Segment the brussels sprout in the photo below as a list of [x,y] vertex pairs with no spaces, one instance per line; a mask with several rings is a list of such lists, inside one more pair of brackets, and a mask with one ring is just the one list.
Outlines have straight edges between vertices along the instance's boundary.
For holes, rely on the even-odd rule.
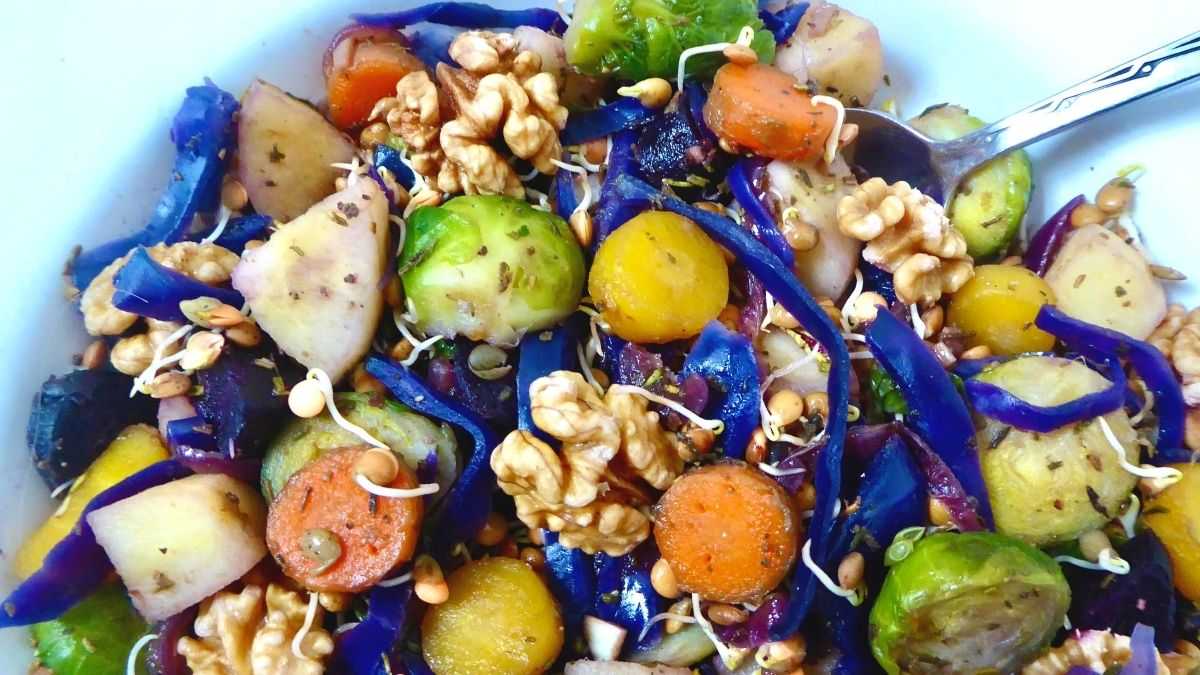
[[[135,611],[124,591],[119,585],[111,584],[101,588],[55,620],[33,625],[31,629],[38,662],[56,674],[122,675],[126,673],[128,655],[134,643],[149,631],[149,627]],[[136,672],[146,672],[140,662]]]
[[[1005,251],[1017,233],[1029,202],[1032,186],[1032,166],[1027,153],[1019,150],[988,162],[965,178],[947,209],[948,216],[967,241],[969,254],[977,260],[993,258]],[[970,115],[966,109],[951,104],[929,108],[910,123],[914,128],[935,139],[948,140],[962,136],[984,126],[984,121]]]
[[918,541],[912,553],[890,569],[870,614],[872,651],[880,665],[891,675],[901,672],[928,673],[1012,672],[1047,643],[1062,624],[1070,601],[1070,590],[1060,569],[1052,558],[1031,546],[997,533],[937,533]]
[[[452,431],[447,427],[438,425],[393,401],[373,402],[369,394],[339,394],[335,399],[340,413],[350,422],[358,425],[387,445],[412,468],[416,469],[433,453],[436,457],[437,481],[444,491],[453,480],[457,471],[456,443]],[[327,410],[316,418],[294,418],[272,441],[264,458],[261,479],[263,493],[270,502],[279,493],[293,473],[332,449],[362,444],[361,440],[335,423]]]
[[[1044,433],[1024,432],[986,418],[977,435],[981,466],[993,509],[997,530],[1036,545],[1073,540],[1086,531],[1098,528],[1118,514],[1138,480],[1120,466],[1114,450],[1094,420]],[[1058,405],[1111,386],[1103,376],[1079,362],[1054,357],[1026,356],[993,367],[980,374],[979,379],[1000,386],[1021,399],[1040,406]],[[1104,416],[1130,459],[1139,456],[1136,436],[1123,409]]]
[[[752,46],[762,63],[770,63],[774,56],[775,44],[771,33],[763,29],[755,0],[577,0],[572,21],[565,35],[567,61],[583,73],[593,75],[607,75],[635,81],[650,77],[674,77],[680,55],[687,48],[719,42],[734,42],[743,26],[750,26],[756,31]],[[718,55],[702,55],[688,61],[688,74],[694,76],[711,75],[723,61]]]
[[399,268],[410,309],[418,326],[428,333],[463,337],[498,344],[515,345],[526,331],[550,327],[571,314],[579,304],[585,277],[583,252],[565,221],[551,213],[540,211],[522,201],[502,196],[473,195],[456,198],[439,207],[419,208],[408,222],[408,235],[399,260]]

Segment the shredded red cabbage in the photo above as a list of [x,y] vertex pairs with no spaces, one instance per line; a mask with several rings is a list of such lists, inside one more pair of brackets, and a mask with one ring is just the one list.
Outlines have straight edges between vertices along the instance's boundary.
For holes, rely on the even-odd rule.
[[1155,631],[1152,627],[1138,623],[1132,632],[1130,645],[1131,653],[1129,661],[1121,668],[1120,675],[1156,675],[1158,671],[1158,652],[1156,648],[1154,639]]
[[572,114],[560,135],[561,143],[565,146],[577,145],[609,136],[621,131],[637,130],[657,117],[661,111],[643,105],[635,98],[624,97],[614,102],[592,110]]
[[493,28],[515,28],[523,26],[531,26],[560,35],[566,28],[566,23],[557,11],[545,8],[532,8],[513,10],[499,9],[486,4],[466,2],[435,2],[405,10],[373,14],[352,14],[352,20],[365,25],[392,28],[400,28],[423,22],[474,29]]
[[1023,265],[1039,275],[1044,275],[1052,263],[1070,231],[1070,217],[1074,209],[1086,201],[1083,195],[1078,195],[1067,203],[1046,222],[1036,233],[1031,241],[1023,259]]
[[236,308],[242,307],[245,302],[241,294],[232,289],[213,286],[198,281],[184,274],[161,265],[153,260],[144,247],[138,247],[127,263],[118,270],[114,278],[115,289],[112,298],[113,305],[119,309],[141,316],[167,321],[186,323],[190,321],[180,309],[180,302],[201,297],[211,297]]
[[743,157],[734,163],[727,176],[727,183],[734,198],[744,215],[745,223],[756,238],[763,242],[780,260],[784,264],[790,268],[795,266],[795,252],[776,225],[775,220],[758,196],[758,191],[752,183],[752,175],[764,165],[762,161]]
[[759,16],[767,30],[771,31],[777,44],[782,45],[789,40],[798,28],[802,18],[809,7],[809,2],[799,2],[773,13],[765,10],[760,10]]
[[336,667],[334,672],[342,672],[351,675],[374,675],[378,673],[383,658],[388,655],[402,634],[413,592],[413,584],[410,582],[391,587],[377,586],[371,589],[368,596],[368,611],[366,617],[355,626],[337,635],[333,660]]
[[1038,406],[1021,399],[998,385],[976,379],[967,379],[964,384],[967,396],[976,411],[1020,430],[1047,433],[1068,425],[1095,418],[1119,409],[1124,405],[1127,386],[1123,370],[1114,358],[1108,369],[1111,384],[1104,390],[1082,396],[1066,403],[1052,406]]

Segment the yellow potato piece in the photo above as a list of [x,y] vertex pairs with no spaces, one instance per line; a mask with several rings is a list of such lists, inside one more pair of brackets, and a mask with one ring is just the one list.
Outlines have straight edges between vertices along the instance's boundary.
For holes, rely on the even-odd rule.
[[984,265],[975,268],[975,276],[954,295],[949,305],[948,323],[962,330],[970,347],[985,345],[995,354],[1008,355],[1053,349],[1055,338],[1037,328],[1033,323],[1041,307],[1046,304],[1054,304],[1055,296],[1049,285],[1030,270],[1020,266]]
[[421,631],[423,656],[436,675],[535,675],[545,672],[555,661],[563,644],[564,636],[559,609],[541,577],[524,563],[513,558],[497,557],[469,563],[448,576],[449,598],[445,603],[430,607],[422,622]]
[[1173,565],[1175,586],[1186,598],[1194,602],[1200,602],[1200,465],[1195,464],[1175,465],[1183,474],[1182,480],[1168,488],[1146,503],[1144,521],[1160,539],[1167,551]]
[[21,579],[27,578],[40,569],[46,554],[75,527],[84,508],[94,497],[131,475],[155,463],[168,459],[170,455],[156,429],[148,425],[141,424],[128,427],[118,435],[75,483],[66,498],[66,506],[48,518],[42,526],[34,532],[17,553],[14,559],[14,573]]
[[728,268],[720,249],[697,225],[683,217],[669,212],[649,211],[641,214],[624,224],[605,240],[598,250],[589,276],[588,289],[591,297],[614,333],[626,340],[642,343],[663,343],[694,336],[725,307],[729,291]]

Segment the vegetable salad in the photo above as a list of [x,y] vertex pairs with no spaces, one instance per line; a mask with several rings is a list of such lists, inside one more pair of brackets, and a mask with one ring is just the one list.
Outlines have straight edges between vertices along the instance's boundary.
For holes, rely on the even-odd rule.
[[[842,159],[859,132],[844,109],[873,106],[896,113],[878,31],[868,18],[821,0],[579,0],[571,13],[446,1],[353,18],[312,61],[327,95],[311,103],[259,79],[237,96],[210,82],[187,89],[171,128],[176,160],[151,221],[139,231],[72,257],[65,275],[92,341],[73,369],[47,379],[35,396],[26,436],[34,465],[59,506],[11,559],[20,583],[3,602],[0,627],[31,630],[36,673],[574,675],[873,673],[1196,673],[1200,661],[1200,311],[1168,304],[1166,287],[1185,276],[1147,258],[1131,213],[1142,168],[1133,166],[1038,226],[1027,223],[1034,165],[1021,151],[987,162],[944,205],[905,182],[887,183]],[[930,137],[949,140],[984,126],[961,102],[933,106],[909,121]]]

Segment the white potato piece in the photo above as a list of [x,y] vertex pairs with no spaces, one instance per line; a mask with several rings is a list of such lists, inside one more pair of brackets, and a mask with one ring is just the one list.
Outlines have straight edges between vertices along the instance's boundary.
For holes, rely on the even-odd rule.
[[265,542],[266,505],[257,491],[245,484],[222,474],[204,474],[191,476],[149,489],[88,514],[88,522],[126,587],[137,610],[150,622],[165,619],[206,598],[242,576],[267,554]]
[[1165,315],[1167,304],[1164,290],[1149,268],[1144,256],[1114,233],[1099,225],[1090,225],[1073,231],[1044,277],[1054,291],[1058,307],[1072,317],[1118,331],[1139,340],[1147,338]]
[[567,663],[565,669],[565,675],[689,675],[693,672],[689,668],[659,665],[643,665],[635,663],[610,661],[598,661],[580,660]]
[[277,230],[263,246],[245,251],[232,276],[233,286],[244,295],[253,317],[282,350],[306,367],[323,369],[335,383],[368,351],[384,306],[380,286],[386,263],[388,231],[388,199],[373,179],[362,177],[346,189],[324,199],[300,217]]
[[802,82],[814,81],[820,93],[834,96],[848,106],[865,107],[870,103],[883,80],[883,58],[879,32],[873,23],[835,5],[817,0],[806,12],[796,32],[777,50],[775,66],[794,75]]
[[828,169],[818,162],[804,164],[775,161],[767,166],[768,191],[777,202],[779,215],[790,207],[796,209],[799,218],[815,227],[818,232],[817,245],[809,251],[797,252],[795,270],[798,277],[814,295],[838,299],[844,294],[854,274],[863,243],[842,233],[837,225],[837,204],[843,196],[853,191],[856,182],[845,163],[839,158]]
[[334,181],[340,172],[330,164],[349,162],[355,155],[357,146],[308,104],[289,95],[274,85],[257,80],[244,93],[238,124],[238,174],[255,209],[279,222],[289,221],[301,215],[311,206],[334,191]]

